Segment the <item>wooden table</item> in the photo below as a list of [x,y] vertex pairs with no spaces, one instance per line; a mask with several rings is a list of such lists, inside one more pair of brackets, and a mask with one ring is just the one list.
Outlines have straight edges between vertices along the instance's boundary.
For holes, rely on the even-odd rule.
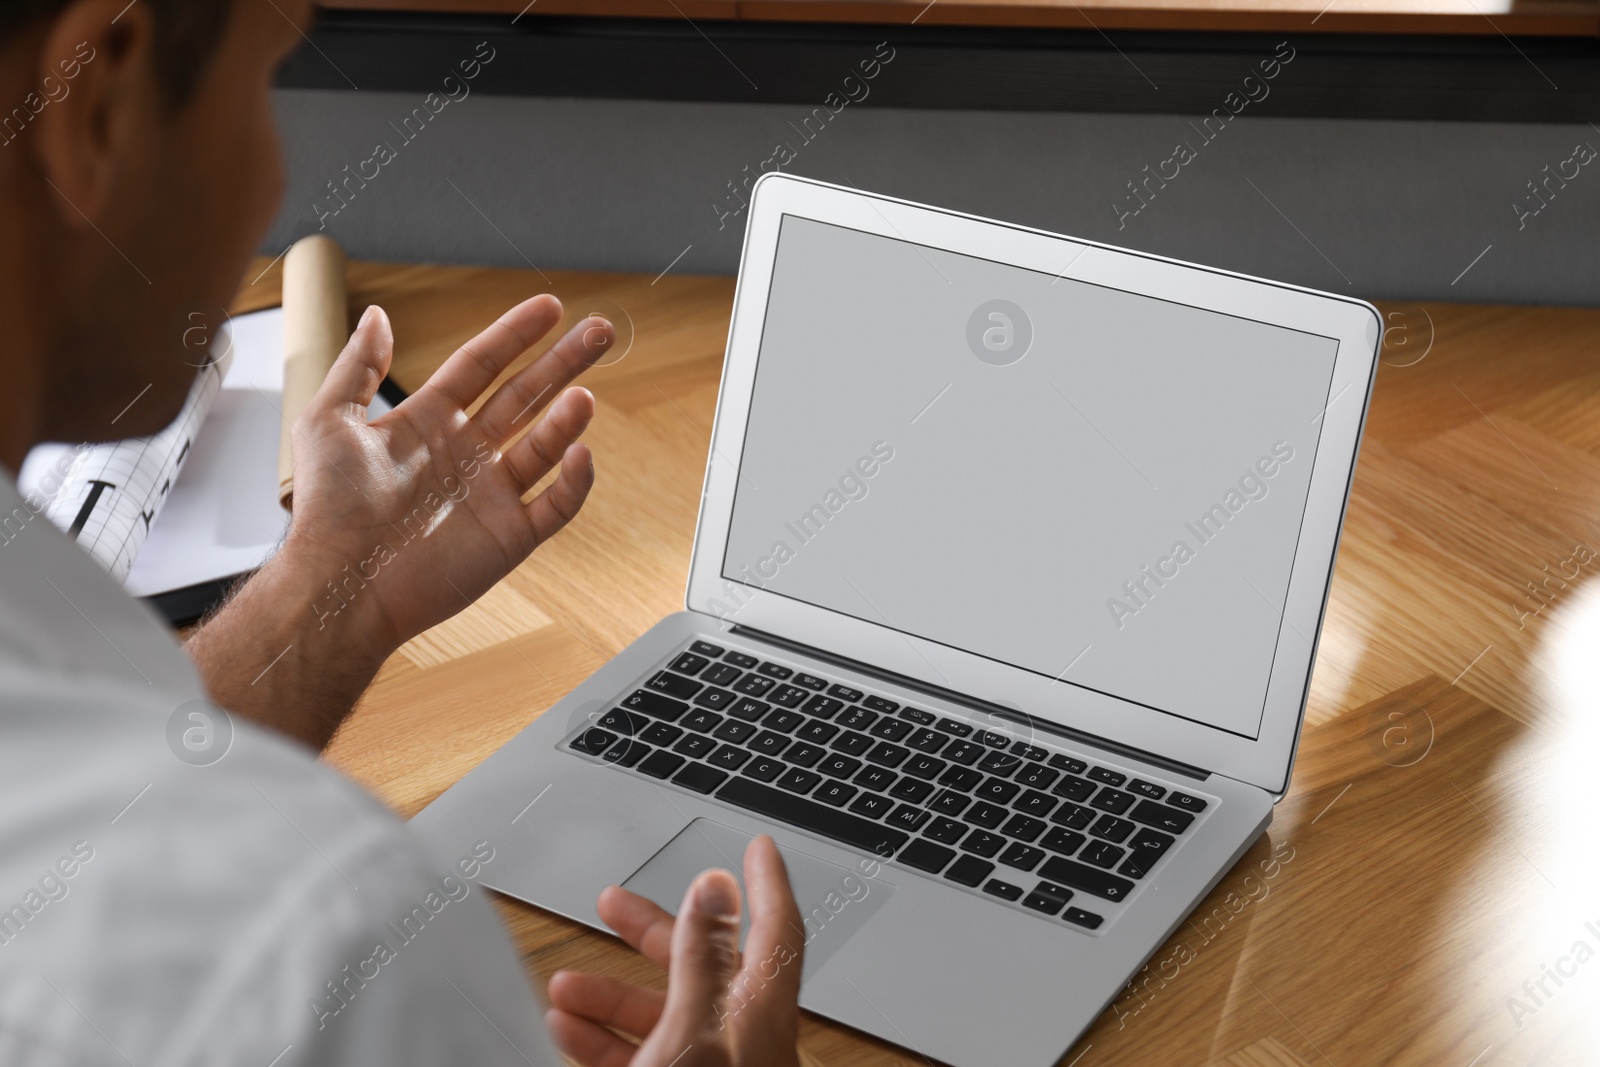
[[[1294,784],[1269,831],[1062,1062],[1079,1066],[1161,1064],[1484,1067],[1600,1063],[1600,866],[1594,857],[1600,724],[1600,464],[1600,310],[1385,304],[1391,327],[1334,582]],[[623,358],[588,375],[600,412],[590,433],[600,480],[580,520],[463,615],[414,640],[392,658],[326,758],[409,817],[663,615],[680,609],[733,289],[732,278],[551,273],[355,263],[351,269],[351,311],[375,301],[389,309],[397,334],[396,379],[414,389],[451,350],[513,302],[546,288],[564,298],[570,315],[624,309],[635,339]],[[561,966],[659,982],[661,975],[613,939],[518,903],[500,903],[536,983]],[[810,1016],[802,1029],[805,1060],[830,1067],[927,1062],[914,1055]],[[277,302],[277,268],[242,294],[241,309]],[[973,1019],[1003,1035],[1008,1019]]]

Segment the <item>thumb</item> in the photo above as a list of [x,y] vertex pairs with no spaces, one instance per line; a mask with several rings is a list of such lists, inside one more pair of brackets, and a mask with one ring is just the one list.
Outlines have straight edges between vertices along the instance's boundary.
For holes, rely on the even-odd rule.
[[707,1036],[719,1029],[725,1013],[730,984],[739,969],[740,899],[737,884],[731,874],[723,870],[713,870],[702,873],[690,886],[674,926],[667,997],[658,1029],[671,1043],[686,1046],[700,1036]]
[[331,368],[324,382],[308,405],[308,409],[332,410],[347,405],[355,405],[364,413],[389,369],[393,352],[393,338],[391,325],[385,311],[375,304],[367,308],[354,332]]

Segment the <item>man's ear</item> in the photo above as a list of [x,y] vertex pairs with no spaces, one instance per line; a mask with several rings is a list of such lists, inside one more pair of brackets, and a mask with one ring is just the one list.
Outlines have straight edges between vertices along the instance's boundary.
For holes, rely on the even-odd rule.
[[53,199],[67,228],[103,227],[119,173],[149,154],[151,129],[165,108],[158,79],[154,17],[149,4],[119,0],[77,0],[50,21],[38,58],[35,92],[47,102],[34,121],[27,139],[44,178],[56,189]]

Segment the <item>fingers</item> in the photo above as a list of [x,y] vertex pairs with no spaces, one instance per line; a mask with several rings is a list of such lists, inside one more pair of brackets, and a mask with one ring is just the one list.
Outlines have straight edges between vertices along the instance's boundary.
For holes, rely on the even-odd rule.
[[375,305],[367,308],[353,334],[331,368],[324,382],[307,405],[307,410],[333,410],[346,405],[354,405],[364,413],[390,366],[393,352],[392,326],[384,310]]
[[542,544],[561,530],[577,515],[592,488],[595,476],[591,453],[586,445],[580,442],[569,445],[562,457],[560,475],[526,506],[536,538],[535,547]]
[[673,916],[648,899],[616,886],[609,886],[600,894],[597,907],[600,918],[628,944],[663,969],[669,966],[671,944],[675,920]]
[[763,835],[751,841],[746,850],[743,863],[751,920],[744,956],[757,968],[764,983],[758,989],[758,999],[774,1011],[796,1016],[805,941],[805,931],[799,909],[794,898],[783,859],[771,837]]
[[649,1034],[659,1020],[665,1001],[665,993],[612,978],[574,972],[562,971],[553,976],[549,986],[549,999],[553,1007],[603,1026],[641,1038]]
[[637,1051],[635,1046],[589,1020],[552,1007],[545,1015],[546,1026],[555,1042],[567,1056],[586,1067],[628,1067]]
[[658,1030],[652,1034],[652,1044],[664,1048],[684,1047],[702,1039],[712,1039],[721,1026],[731,983],[739,967],[739,891],[732,875],[723,870],[710,870],[697,877],[687,891],[674,928],[667,995]]
[[473,417],[492,442],[499,443],[508,438],[562,389],[603,355],[615,341],[615,330],[611,323],[599,316],[589,316],[571,329],[546,352],[499,387]]
[[562,310],[559,300],[549,294],[540,294],[509,310],[487,329],[458,349],[435,373],[424,388],[433,390],[447,398],[459,408],[467,408],[491,385],[501,372],[560,321]]
[[523,491],[531,488],[558,464],[569,448],[585,431],[593,418],[595,407],[593,396],[583,388],[573,388],[562,394],[529,433],[511,445],[504,454],[505,463]]

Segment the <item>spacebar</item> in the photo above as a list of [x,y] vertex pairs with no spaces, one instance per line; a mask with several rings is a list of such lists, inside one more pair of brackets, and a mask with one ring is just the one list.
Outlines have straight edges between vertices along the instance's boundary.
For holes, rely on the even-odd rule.
[[907,834],[850,814],[744,778],[733,778],[715,794],[719,799],[790,825],[887,857],[892,855],[910,839]]

